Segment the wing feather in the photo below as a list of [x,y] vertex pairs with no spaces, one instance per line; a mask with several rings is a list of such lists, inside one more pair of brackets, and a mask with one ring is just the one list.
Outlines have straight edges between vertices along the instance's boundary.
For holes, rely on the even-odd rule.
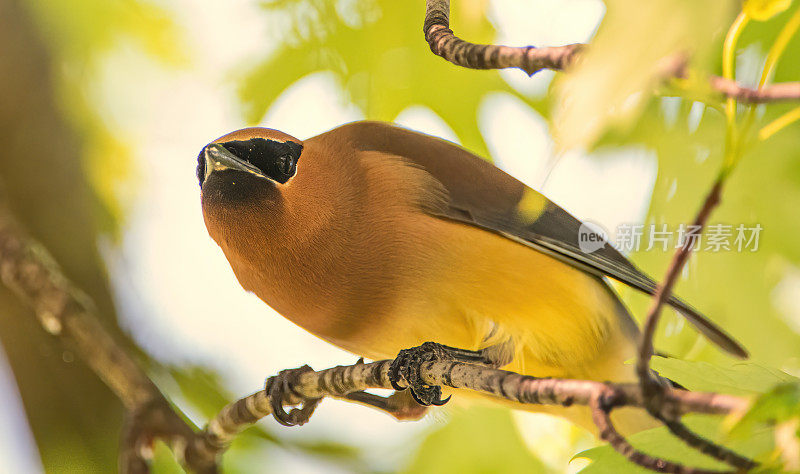
[[[380,122],[355,122],[336,129],[338,134],[344,133],[359,150],[379,151],[399,156],[424,169],[443,185],[448,194],[447,202],[427,211],[440,217],[454,220],[495,232],[596,276],[612,278],[650,295],[655,294],[657,283],[634,265],[607,242],[599,249],[590,253],[582,251],[578,241],[582,223],[562,208],[506,173],[466,150],[450,142]],[[667,301],[712,342],[737,357],[746,358],[747,354],[743,347],[720,328],[683,300],[673,295]]]

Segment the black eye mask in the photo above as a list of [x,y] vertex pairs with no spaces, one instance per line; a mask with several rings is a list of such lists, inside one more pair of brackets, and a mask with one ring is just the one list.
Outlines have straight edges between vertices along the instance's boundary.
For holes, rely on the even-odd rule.
[[[281,142],[259,138],[254,138],[247,140],[238,140],[221,143],[224,148],[238,158],[249,163],[259,169],[264,175],[277,182],[283,184],[295,175],[297,164],[304,146],[292,141]],[[197,175],[201,183],[205,175],[205,160],[201,151],[198,161]]]

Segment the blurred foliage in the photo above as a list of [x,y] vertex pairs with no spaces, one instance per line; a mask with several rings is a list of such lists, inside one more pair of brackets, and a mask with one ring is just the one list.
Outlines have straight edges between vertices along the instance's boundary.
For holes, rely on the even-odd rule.
[[[787,325],[786,318],[775,305],[774,290],[790,269],[800,263],[796,238],[800,229],[794,209],[800,202],[796,139],[791,130],[785,130],[767,142],[756,144],[748,152],[725,188],[721,205],[711,218],[711,224],[762,225],[758,251],[696,252],[688,264],[688,276],[679,283],[676,291],[725,327],[750,350],[755,361],[773,367],[798,366],[798,334]],[[634,132],[638,140],[657,152],[659,157],[659,169],[651,202],[649,224],[690,222],[721,165],[724,134],[724,115],[707,107],[696,130],[690,131],[688,116],[691,104],[682,102],[677,123],[667,124],[658,103],[654,101],[639,119]],[[672,328],[670,336],[665,332],[658,337],[657,346],[675,356],[699,358],[718,363],[727,359],[704,341],[676,315],[671,314],[664,319],[663,325]],[[633,259],[656,275],[661,275],[668,265],[671,252],[643,251],[634,255]],[[642,315],[647,310],[648,300],[637,296],[629,299],[635,314]],[[630,143],[629,136],[615,139],[618,144]],[[763,122],[777,114],[768,109]],[[633,292],[624,289],[624,294],[633,296]]]
[[[788,420],[788,427],[795,426],[794,447],[778,442],[775,421],[760,415],[791,406],[791,392],[799,381],[778,369],[797,371],[800,364],[800,339],[790,318],[776,303],[776,288],[800,263],[796,210],[800,203],[800,140],[800,124],[796,123],[766,141],[757,142],[754,132],[794,106],[789,104],[772,104],[758,107],[754,125],[742,131],[748,141],[742,161],[726,183],[721,204],[711,218],[711,224],[762,225],[763,229],[757,252],[695,252],[676,291],[724,326],[752,352],[752,363],[731,365],[731,361],[704,341],[674,313],[664,318],[656,346],[672,355],[692,360],[656,359],[653,366],[664,375],[692,389],[754,395],[765,401],[753,408],[758,414],[745,416],[744,420],[758,419],[761,423],[738,424],[736,439],[729,440],[728,428],[711,421],[700,430],[763,462],[764,469],[789,469],[787,450],[796,449],[796,419]],[[659,169],[647,222],[656,224],[690,222],[724,161],[725,123],[721,100],[706,96],[707,104],[692,102],[698,97],[687,92],[685,100],[678,100],[677,118],[667,118],[666,99],[653,98],[638,112],[628,113],[629,127],[612,127],[598,140],[598,144],[616,146],[641,142],[658,153]],[[758,77],[767,50],[798,6],[797,1],[788,11],[773,10],[766,21],[748,23],[739,41],[738,52],[760,55],[754,70],[738,69],[746,84]],[[697,466],[713,467],[708,460],[687,452],[662,428],[632,437],[634,446]],[[775,81],[796,81],[800,76],[800,37],[792,38],[775,73]],[[622,467],[623,459],[606,446],[582,454],[594,461],[587,472],[631,472],[631,466]],[[638,252],[632,258],[658,276],[666,269],[673,250]],[[636,315],[643,315],[649,305],[647,299],[623,290]],[[720,57],[711,55],[699,69],[719,75]],[[722,33],[711,42],[710,51],[721,51]],[[747,108],[739,106],[739,120],[742,124]]]
[[451,417],[447,424],[433,431],[420,448],[406,472],[422,474],[429,473],[434,474],[487,473],[544,472],[545,466],[531,454],[517,430],[509,410],[476,406],[466,410],[454,409]]
[[781,383],[762,394],[755,400],[749,411],[734,418],[730,432],[731,436],[745,440],[757,425],[765,423],[774,424],[800,419],[800,380],[793,381]]
[[[350,1],[316,0],[284,1],[268,1],[264,5],[279,35],[276,52],[250,72],[244,80],[240,92],[248,122],[257,122],[280,93],[301,77],[319,71],[331,71],[352,102],[369,118],[391,121],[408,106],[420,104],[429,107],[445,120],[466,147],[488,157],[488,153],[477,124],[477,109],[485,95],[494,91],[505,91],[527,100],[507,85],[496,72],[467,72],[433,55],[420,32],[424,14],[424,2],[401,2],[389,0]],[[495,35],[494,27],[486,20],[486,0],[453,1],[451,21],[472,42],[491,42]]]
[[163,474],[181,474],[185,472],[180,465],[175,459],[171,451],[167,445],[160,441],[155,443],[153,454],[153,459],[151,464],[151,468],[154,473]]
[[[94,50],[84,42],[69,58],[64,55],[72,38],[65,35],[56,37],[60,26],[75,21],[82,11],[81,5],[64,3],[59,16],[54,16],[48,25],[42,20],[46,12],[35,8],[50,6],[53,2],[30,2],[26,0],[0,0],[0,68],[4,73],[0,78],[0,141],[4,144],[0,158],[0,184],[4,201],[31,234],[48,249],[68,277],[91,298],[101,323],[126,347],[132,346],[117,325],[115,309],[107,279],[107,272],[97,247],[99,234],[96,216],[96,195],[85,174],[86,134],[75,132],[81,125],[68,117],[79,117],[82,109],[70,110],[80,92],[78,77],[68,81],[68,72],[83,71],[82,59]],[[42,329],[33,310],[5,287],[0,287],[0,339],[5,358],[9,362],[43,469],[49,472],[104,472],[115,467],[119,432],[123,416],[121,403],[83,361],[77,360],[73,351]],[[73,31],[74,35],[85,35],[114,21],[101,15],[96,25],[83,25]],[[28,443],[29,436],[23,431],[13,444],[15,449]],[[84,110],[97,113],[86,105]]]
[[61,112],[80,136],[85,171],[97,197],[98,222],[105,233],[117,237],[120,223],[134,194],[135,184],[134,176],[135,168],[130,164],[129,147],[125,139],[101,113],[97,94],[100,61],[122,44],[128,42],[140,48],[145,55],[171,65],[182,64],[185,60],[178,34],[166,12],[148,1],[114,0],[82,0],[78,3],[66,0],[30,0],[26,3],[51,53]]
[[[725,327],[751,351],[754,362],[772,367],[797,369],[800,364],[800,338],[776,304],[774,292],[778,283],[800,264],[800,246],[796,243],[800,227],[795,211],[800,203],[800,176],[798,138],[800,124],[795,123],[765,142],[750,141],[741,162],[726,184],[721,204],[711,218],[711,223],[761,225],[763,229],[757,252],[696,252],[689,263],[688,278],[683,279],[677,290],[682,295]],[[659,170],[651,201],[649,222],[662,223],[690,222],[722,163],[725,119],[712,103],[710,107],[694,106],[703,113],[695,129],[691,124],[692,102],[682,100],[677,118],[673,123],[667,120],[660,99],[654,99],[637,119],[635,127],[628,133],[609,134],[603,141],[607,144],[643,143],[659,154]],[[726,359],[674,317],[669,324],[677,330],[670,336],[661,335],[659,346],[673,355],[719,363]],[[739,41],[739,50],[766,51],[787,20],[799,7],[796,1],[791,9],[765,22],[750,22]],[[775,81],[799,80],[800,63],[792,58],[800,57],[800,37],[794,36],[775,72]],[[659,276],[666,268],[671,252],[638,252],[633,259]],[[758,118],[750,133],[792,108],[792,104],[771,104],[758,107]],[[633,306],[636,314],[643,314],[648,301],[638,298]]]
[[730,3],[714,0],[651,1],[643,3],[636,0],[609,0],[607,4],[607,12],[587,53],[570,73],[560,76],[555,91],[557,106],[553,118],[553,135],[560,148],[589,147],[610,127],[629,127],[637,118],[642,108],[648,101],[654,87],[662,80],[664,59],[678,52],[691,52],[694,66],[707,66],[703,63],[713,45],[712,38],[727,25]]

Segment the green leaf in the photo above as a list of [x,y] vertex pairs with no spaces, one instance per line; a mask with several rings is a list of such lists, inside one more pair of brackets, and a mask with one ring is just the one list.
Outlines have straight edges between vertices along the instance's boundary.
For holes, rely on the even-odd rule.
[[680,384],[690,390],[727,393],[739,395],[749,395],[763,393],[779,383],[798,383],[800,380],[776,369],[767,368],[753,363],[738,363],[729,367],[725,367],[704,362],[687,361],[674,358],[654,357],[650,366],[661,375]]
[[734,437],[745,438],[751,433],[756,425],[760,423],[778,424],[788,420],[800,418],[800,381],[782,383],[758,397],[747,412],[737,419],[730,429],[730,435]]
[[760,21],[768,20],[786,10],[791,6],[792,0],[745,0],[743,6],[743,11],[751,18]]
[[[745,413],[735,413],[724,421],[723,428],[726,440],[738,440],[743,447],[751,446],[756,438],[765,432],[782,442],[768,454],[765,450],[760,456],[766,461],[776,463],[777,468],[785,470],[788,465],[780,466],[781,459],[790,466],[795,457],[784,454],[798,450],[797,424],[800,420],[800,380],[776,369],[767,368],[751,363],[736,364],[730,367],[722,367],[702,362],[692,362],[658,357],[653,360],[652,367],[662,375],[678,382],[690,389],[742,395],[759,394]],[[772,430],[777,426],[781,430],[782,436]]]

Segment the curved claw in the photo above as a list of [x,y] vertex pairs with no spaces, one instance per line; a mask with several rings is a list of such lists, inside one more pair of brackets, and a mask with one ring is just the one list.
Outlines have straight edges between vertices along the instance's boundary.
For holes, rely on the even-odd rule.
[[321,398],[309,399],[305,399],[300,409],[294,408],[287,412],[283,407],[284,394],[292,391],[291,383],[301,374],[313,370],[307,365],[297,369],[290,369],[282,371],[276,376],[268,378],[265,389],[268,395],[269,401],[273,416],[279,423],[285,426],[296,426],[305,424],[310,418],[314,411],[321,401]]
[[437,406],[441,406],[447,403],[453,395],[449,396],[445,399],[441,399],[441,388],[437,386],[429,386],[425,385],[417,386],[410,386],[410,392],[414,400],[419,404],[423,406],[428,406],[432,405]]
[[441,398],[438,399],[431,402],[432,405],[439,406],[445,405],[452,397],[452,395],[449,395],[447,398],[442,400]]

